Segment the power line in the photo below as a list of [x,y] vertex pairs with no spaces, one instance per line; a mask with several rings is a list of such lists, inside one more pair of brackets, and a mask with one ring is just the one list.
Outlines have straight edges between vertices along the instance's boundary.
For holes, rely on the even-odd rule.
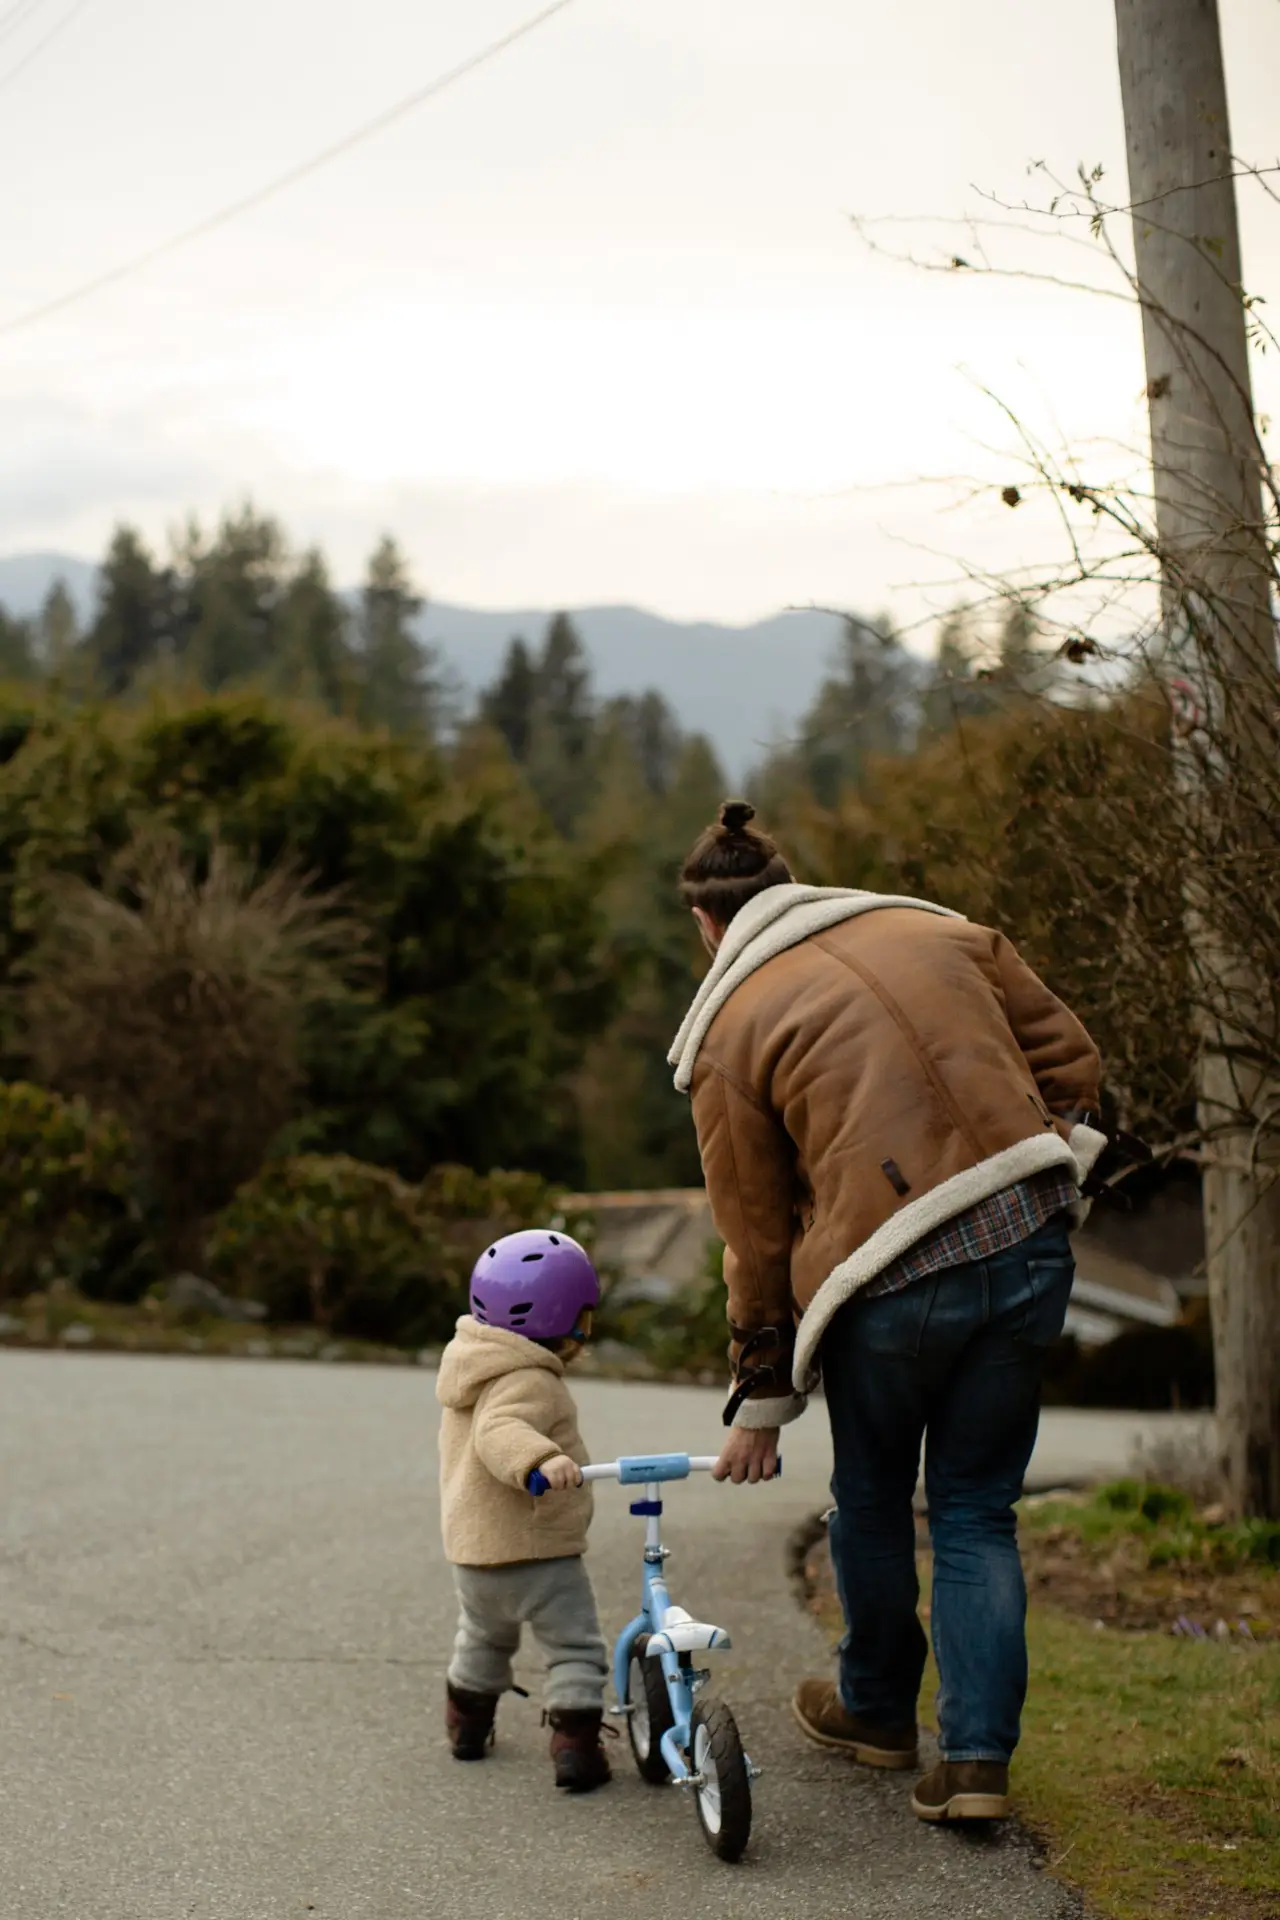
[[21,28],[29,17],[43,4],[45,0],[15,0],[15,4],[9,7],[0,17],[0,41],[7,39]]
[[34,324],[118,282],[258,206],[281,191],[342,156],[435,97],[530,34],[572,4],[574,0],[555,0],[548,6],[348,134],[266,184],[175,235],[58,297],[0,324],[0,336],[11,334]]
[[55,24],[45,36],[32,47],[26,55],[0,77],[0,92],[12,82],[38,57],[51,42],[55,40],[83,9],[89,0],[75,0],[75,4]]

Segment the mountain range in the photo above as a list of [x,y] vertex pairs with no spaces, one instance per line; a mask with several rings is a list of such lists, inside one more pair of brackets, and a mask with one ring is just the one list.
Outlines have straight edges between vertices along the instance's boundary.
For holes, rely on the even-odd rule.
[[[664,696],[686,731],[702,731],[710,738],[730,779],[742,778],[768,741],[788,731],[809,706],[831,661],[840,630],[839,617],[819,611],[787,611],[745,626],[675,621],[634,606],[567,607],[591,659],[595,689],[602,698],[654,688]],[[421,641],[435,647],[465,695],[472,695],[494,678],[511,637],[540,640],[553,609],[488,610],[431,602],[418,620]],[[0,559],[0,605],[21,618],[37,612],[55,578],[64,578],[83,622],[91,618],[96,596],[97,566],[80,558],[56,553],[23,553]]]

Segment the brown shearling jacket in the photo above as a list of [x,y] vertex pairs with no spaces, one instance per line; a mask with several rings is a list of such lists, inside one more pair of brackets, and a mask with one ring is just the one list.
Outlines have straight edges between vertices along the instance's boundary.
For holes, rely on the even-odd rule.
[[761,1381],[737,1414],[738,1425],[774,1425],[796,1415],[814,1375],[822,1331],[837,1307],[932,1228],[1027,1175],[1056,1164],[1081,1177],[1104,1142],[1080,1120],[1099,1108],[1100,1056],[1084,1029],[999,932],[944,913],[903,905],[876,905],[765,957],[729,992],[698,1046],[691,1081],[693,1112],[711,1210],[722,1240],[735,1373],[764,1364]]

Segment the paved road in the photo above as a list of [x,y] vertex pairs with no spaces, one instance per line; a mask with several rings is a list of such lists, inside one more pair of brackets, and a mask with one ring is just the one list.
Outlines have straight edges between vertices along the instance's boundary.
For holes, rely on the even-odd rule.
[[[931,1919],[1059,1920],[1076,1910],[1012,1838],[980,1843],[918,1826],[907,1810],[909,1781],[867,1775],[804,1744],[784,1712],[793,1681],[825,1659],[817,1629],[794,1609],[781,1571],[788,1530],[821,1501],[827,1461],[820,1412],[788,1435],[786,1478],[768,1489],[731,1489],[698,1482],[673,1490],[668,1515],[674,1590],[736,1633],[721,1682],[766,1773],[758,1788],[757,1838],[743,1867],[723,1868],[706,1853],[683,1795],[645,1787],[625,1763],[606,1793],[571,1802],[555,1796],[534,1704],[504,1701],[498,1754],[482,1767],[457,1767],[442,1750],[438,1716],[453,1621],[449,1579],[437,1546],[432,1377],[417,1371],[0,1352],[0,1442],[5,1508],[0,1534],[0,1809],[0,1915],[11,1920],[359,1920],[641,1920],[677,1909],[703,1920]],[[663,1445],[715,1450],[719,1396],[701,1390],[582,1383],[583,1425],[598,1458]],[[631,1613],[639,1544],[622,1495],[602,1489],[591,1558],[607,1626]],[[1073,1417],[1047,1431],[1048,1451],[1087,1432],[1096,1455],[1099,1427]],[[1120,1467],[1129,1442],[1122,1422],[1108,1442]]]

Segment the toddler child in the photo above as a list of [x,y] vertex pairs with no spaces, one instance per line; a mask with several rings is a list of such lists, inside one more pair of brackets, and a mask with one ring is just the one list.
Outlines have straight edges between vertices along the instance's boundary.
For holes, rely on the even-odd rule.
[[[471,1277],[470,1306],[441,1357],[436,1392],[442,1407],[440,1462],[444,1552],[453,1566],[461,1615],[447,1679],[446,1728],[457,1759],[481,1760],[492,1742],[497,1699],[513,1685],[511,1662],[526,1622],[547,1659],[546,1704],[557,1787],[586,1792],[610,1780],[610,1768],[600,1739],[607,1658],[591,1583],[582,1561],[593,1505],[579,1469],[588,1460],[564,1372],[587,1339],[601,1288],[585,1250],[563,1233],[535,1229],[502,1238],[482,1254]],[[549,1483],[555,1497],[536,1498],[526,1488],[535,1467]]]

